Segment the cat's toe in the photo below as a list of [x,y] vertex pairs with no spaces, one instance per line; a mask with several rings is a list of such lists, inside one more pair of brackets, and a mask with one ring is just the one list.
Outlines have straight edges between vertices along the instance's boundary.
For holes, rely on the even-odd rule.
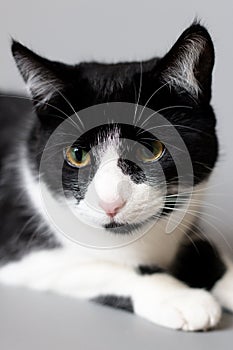
[[136,307],[135,312],[146,318],[152,322],[165,327],[187,331],[205,331],[215,327],[219,322],[221,318],[221,307],[210,293],[200,289],[185,289],[174,292],[167,298],[159,301],[154,299],[146,303],[140,303],[140,305],[135,305]]
[[178,318],[176,322],[178,326],[174,328],[181,329],[187,331],[194,331],[207,330],[212,328],[216,326],[219,322],[221,318],[221,308],[220,306],[211,295],[211,294],[203,290],[195,289],[175,293],[172,298],[168,303],[167,307],[171,307],[177,311],[173,314]]

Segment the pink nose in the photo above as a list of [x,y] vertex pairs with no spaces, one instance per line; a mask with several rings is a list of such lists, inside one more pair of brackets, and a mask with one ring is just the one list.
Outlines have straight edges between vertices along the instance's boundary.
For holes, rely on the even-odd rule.
[[123,208],[126,202],[119,198],[113,202],[106,202],[100,201],[99,204],[106,213],[108,216],[113,217],[119,212],[121,208]]

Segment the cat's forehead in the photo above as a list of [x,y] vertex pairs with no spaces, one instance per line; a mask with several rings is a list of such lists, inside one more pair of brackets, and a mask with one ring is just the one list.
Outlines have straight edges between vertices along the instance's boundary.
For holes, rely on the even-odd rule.
[[116,126],[111,129],[108,129],[104,131],[100,130],[97,135],[97,144],[95,149],[99,156],[104,157],[112,158],[117,156],[118,152],[119,149],[122,144],[122,140],[120,136],[121,131],[119,127]]
[[87,63],[82,63],[78,65],[78,70],[81,74],[82,78],[88,81],[93,90],[104,95],[110,95],[116,91],[120,91],[126,87],[130,86],[135,83],[135,79],[140,80],[141,75],[145,75],[149,71],[151,71],[152,67],[154,68],[158,59],[154,58],[153,60],[144,61],[142,69],[142,62],[123,62],[110,64],[104,63],[93,62]]
[[95,159],[99,162],[103,162],[111,160],[115,160],[129,152],[133,149],[138,142],[143,144],[143,138],[137,136],[138,130],[134,126],[121,124],[108,124],[94,129],[89,131],[86,135],[77,141],[77,145],[88,150],[90,150]]
[[97,146],[101,146],[104,150],[112,148],[118,149],[122,146],[126,147],[130,142],[135,143],[135,142],[144,143],[149,140],[153,140],[156,138],[151,133],[134,125],[117,123],[111,123],[103,125],[94,128],[84,133],[77,141],[78,145],[83,146],[88,146],[92,147]]
[[120,142],[121,128],[118,126],[114,126],[113,128],[104,130],[100,130],[97,134],[97,139],[98,143],[103,143],[107,146],[105,147],[111,147],[119,144]]
[[[128,62],[108,63],[90,62],[86,62],[80,63],[77,67],[82,73],[83,76],[88,77],[94,79],[100,79],[107,76],[111,77],[112,79],[119,76],[119,74],[123,76],[132,76],[136,73],[141,73],[142,63],[143,62],[137,61],[134,62]],[[154,64],[155,59],[151,60],[145,61],[143,63],[143,72],[147,71],[152,63]]]

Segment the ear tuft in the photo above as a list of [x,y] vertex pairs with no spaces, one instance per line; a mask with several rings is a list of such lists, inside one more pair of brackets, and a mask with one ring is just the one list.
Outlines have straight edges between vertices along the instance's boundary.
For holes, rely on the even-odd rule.
[[201,95],[210,98],[211,84],[211,76],[214,63],[214,50],[212,41],[208,32],[205,28],[198,23],[195,22],[192,26],[185,30],[175,44],[162,61],[164,65],[162,72],[162,79],[177,90],[184,90],[191,94],[194,97],[198,99]]
[[57,67],[56,67],[59,63],[52,62],[36,54],[20,43],[12,39],[12,53],[18,68],[26,84],[27,89],[32,97],[35,103],[36,107],[40,107],[44,105],[59,93],[62,88],[62,84],[61,80],[57,77]]

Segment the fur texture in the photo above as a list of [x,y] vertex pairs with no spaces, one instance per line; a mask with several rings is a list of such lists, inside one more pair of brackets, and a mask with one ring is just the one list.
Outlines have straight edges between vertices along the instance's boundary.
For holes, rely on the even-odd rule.
[[[221,316],[221,305],[233,311],[233,264],[221,256],[205,237],[195,213],[199,212],[205,187],[218,156],[218,145],[215,129],[215,115],[210,104],[212,72],[214,61],[214,51],[211,39],[206,29],[195,23],[185,31],[166,55],[143,62],[108,64],[92,62],[71,66],[56,62],[50,62],[14,41],[12,45],[13,56],[30,92],[34,108],[20,97],[10,98],[2,97],[0,101],[1,126],[0,149],[0,211],[1,215],[0,254],[0,282],[11,285],[21,285],[43,291],[49,290],[69,296],[88,299],[134,312],[150,321],[166,327],[191,331],[208,329],[217,326]],[[100,125],[85,131],[86,120],[82,120],[80,111],[95,106],[117,102],[135,104],[135,112],[128,122],[106,121],[103,113]],[[97,235],[101,232],[109,241],[119,237],[126,242],[129,237],[134,237],[142,230],[148,230],[145,235],[116,249],[94,249],[74,243],[69,238],[70,230]],[[179,147],[175,147],[175,130],[183,141],[191,161],[193,174],[183,172],[186,192],[180,197],[177,163],[184,164],[186,155]],[[60,132],[49,150],[49,157],[43,158],[48,142],[65,119],[70,124],[72,133],[83,131],[74,143],[70,145],[68,134]],[[87,153],[91,161],[85,166],[75,166],[67,160],[67,146]],[[152,157],[159,151],[153,146],[162,139],[155,139],[151,130],[158,126],[158,111],[169,123],[170,129],[162,124],[160,135],[168,141],[163,143],[163,150],[156,159]],[[41,192],[55,209],[56,216],[51,220],[43,202]],[[80,225],[76,226],[70,221],[70,214],[64,208],[64,202],[80,220]],[[167,234],[167,224],[172,219],[176,224],[172,234]],[[156,112],[138,122],[147,107]],[[59,186],[61,172],[57,164],[62,164],[62,192]],[[58,231],[59,222],[64,232],[64,236]],[[191,175],[195,190],[189,184]],[[41,162],[44,162],[44,170],[41,175]],[[142,105],[141,114],[135,113]],[[151,225],[156,220],[156,226]],[[87,224],[88,232],[84,230]]]

